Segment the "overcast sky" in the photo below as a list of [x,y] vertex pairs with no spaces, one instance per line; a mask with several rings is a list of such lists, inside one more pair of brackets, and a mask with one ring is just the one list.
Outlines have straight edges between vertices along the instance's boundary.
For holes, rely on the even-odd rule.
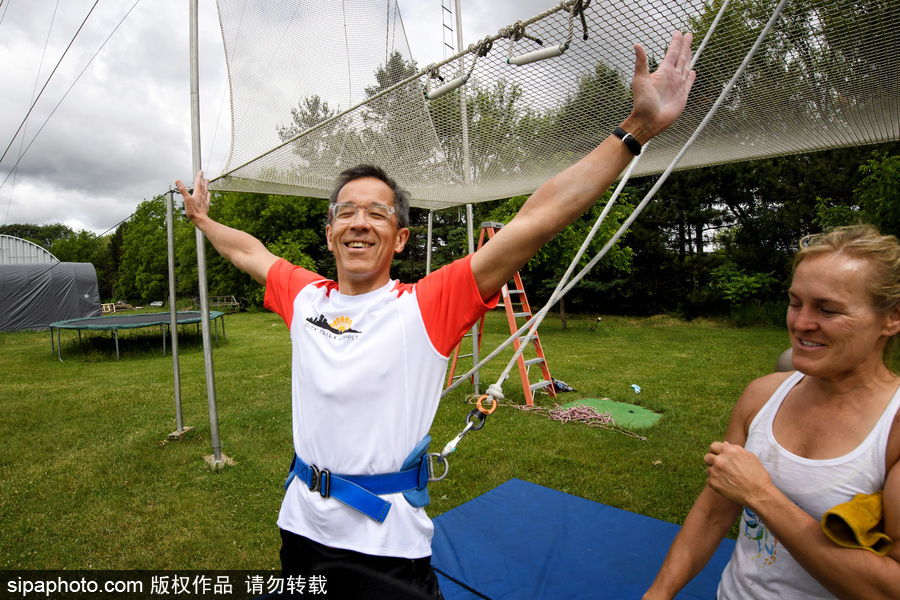
[[[6,153],[0,165],[0,224],[23,223],[47,224],[61,222],[77,230],[105,233],[130,215],[140,202],[167,191],[176,179],[192,180],[189,80],[189,0],[99,0],[27,0],[0,0],[0,154]],[[220,172],[230,146],[230,121],[223,47],[214,0],[199,0],[201,136],[203,165],[211,175]],[[557,0],[460,0],[465,46],[518,20],[525,20],[557,4]],[[443,60],[442,0],[398,0],[414,60],[421,66]],[[26,114],[39,93],[40,97],[26,121]]]

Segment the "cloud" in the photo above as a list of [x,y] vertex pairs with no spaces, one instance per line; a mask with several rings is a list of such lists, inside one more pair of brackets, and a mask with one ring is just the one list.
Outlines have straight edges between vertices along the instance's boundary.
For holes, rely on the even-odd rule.
[[[79,78],[80,73],[133,4],[97,5],[34,108],[26,127],[0,165],[0,181],[8,176],[18,157],[21,141],[27,150],[15,174],[0,190],[0,215],[5,223],[83,222],[85,228],[99,234],[129,215],[141,201],[166,191],[177,178],[192,178],[191,154],[188,16],[187,3],[177,0],[160,0],[139,3]],[[93,3],[73,0],[60,4],[45,51],[44,46],[53,13],[50,3],[12,3],[0,28],[0,141],[5,149],[29,108],[36,79],[40,90]],[[201,118],[210,139],[202,140],[208,153],[225,85],[224,58],[214,1],[200,1]],[[230,139],[225,118],[225,132],[217,132],[213,159],[225,155]]]
[[[101,2],[95,7],[40,99],[23,130],[0,165],[0,211],[0,223],[72,223],[102,234],[132,213],[140,202],[166,192],[176,179],[192,181],[189,69],[188,3],[181,0],[154,0],[139,2]],[[93,5],[93,0],[69,0],[61,3],[13,2],[6,6],[0,29],[0,152],[7,147],[26,114],[34,93],[40,90]],[[210,173],[220,173],[230,148],[231,119],[223,45],[215,0],[199,0],[201,135],[203,166]],[[466,46],[520,19],[527,19],[553,6],[553,0],[505,0],[488,3],[463,0],[462,9],[464,40]],[[406,34],[419,67],[443,60],[443,18],[440,3],[417,0],[398,0]],[[21,149],[28,148],[14,176],[11,172]],[[117,26],[117,30],[89,65],[88,64]]]

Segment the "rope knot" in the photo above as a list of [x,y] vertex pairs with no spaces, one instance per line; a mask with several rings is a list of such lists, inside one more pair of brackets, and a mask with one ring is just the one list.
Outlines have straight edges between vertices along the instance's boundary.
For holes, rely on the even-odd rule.
[[469,45],[468,51],[474,53],[479,57],[485,57],[492,48],[493,42],[490,38],[490,36],[487,36],[475,44]]
[[428,75],[429,79],[437,79],[443,82],[444,78],[440,75],[439,66],[435,63],[430,63],[424,70],[427,75]]
[[504,397],[501,386],[495,383],[490,385],[487,390],[486,393],[494,398],[499,401],[504,399]]
[[498,32],[502,36],[508,38],[513,41],[517,41],[526,35],[525,32],[525,25],[519,20],[512,25],[502,29]]

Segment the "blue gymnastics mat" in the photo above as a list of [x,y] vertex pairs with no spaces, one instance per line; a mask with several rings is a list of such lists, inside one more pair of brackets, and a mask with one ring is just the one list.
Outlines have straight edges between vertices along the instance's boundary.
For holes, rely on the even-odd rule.
[[[434,519],[435,529],[432,560],[445,600],[510,599],[521,600],[558,599],[623,600],[640,599],[654,578],[679,528],[673,524],[587,500],[518,479],[511,479],[500,486]],[[734,546],[733,540],[725,539],[706,568],[676,597],[680,600],[715,600],[719,578]]]

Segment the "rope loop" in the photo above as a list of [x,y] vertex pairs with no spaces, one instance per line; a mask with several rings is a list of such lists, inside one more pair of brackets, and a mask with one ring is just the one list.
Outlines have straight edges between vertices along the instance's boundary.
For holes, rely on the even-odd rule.
[[583,13],[590,5],[592,0],[561,0],[559,7],[564,11],[578,15]]
[[591,0],[562,0],[560,3],[560,8],[569,13],[569,31],[567,43],[571,42],[573,36],[574,26],[574,20],[576,16],[580,17],[583,31],[582,40],[588,40],[586,20],[584,12],[591,4]]
[[502,400],[505,398],[500,385],[496,383],[489,386],[486,392],[489,395],[498,400]]

